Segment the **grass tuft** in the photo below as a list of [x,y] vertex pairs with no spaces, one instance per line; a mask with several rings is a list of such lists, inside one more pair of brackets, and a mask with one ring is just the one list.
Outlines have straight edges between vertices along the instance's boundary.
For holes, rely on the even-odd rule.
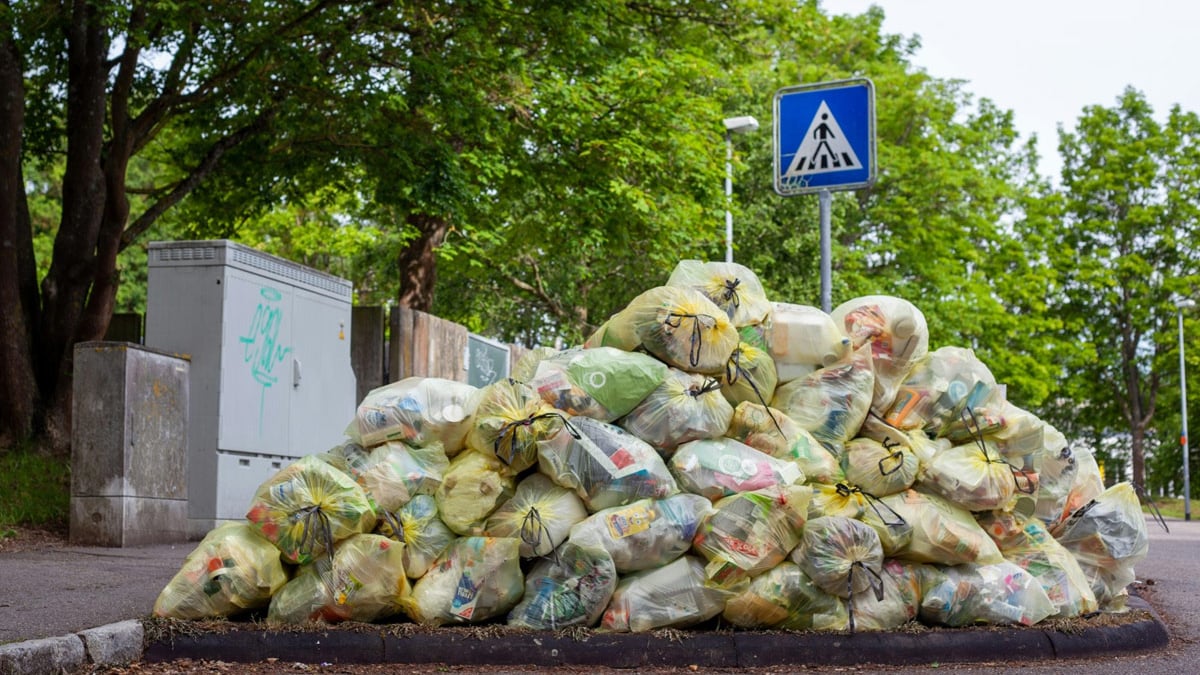
[[14,526],[52,526],[65,524],[69,518],[70,470],[69,461],[53,458],[29,449],[19,447],[7,450],[0,449],[0,538]]

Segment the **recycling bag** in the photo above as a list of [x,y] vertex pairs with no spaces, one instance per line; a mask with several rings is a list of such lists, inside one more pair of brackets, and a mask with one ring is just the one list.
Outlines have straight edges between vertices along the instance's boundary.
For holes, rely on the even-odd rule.
[[520,540],[513,538],[472,537],[456,539],[423,577],[416,582],[405,605],[406,613],[417,623],[433,626],[477,623],[506,614],[514,608],[524,593],[524,578],[521,571],[519,554]]
[[733,408],[721,393],[719,381],[710,377],[686,372],[672,368],[662,383],[616,424],[668,455],[681,444],[693,440],[721,437],[728,427],[733,414]]
[[227,522],[211,530],[186,558],[181,568],[161,591],[154,604],[153,611],[154,616],[181,619],[195,619],[231,617],[247,610],[268,606],[271,597],[288,581],[280,557],[280,552],[273,544],[244,522]]
[[618,580],[618,575],[611,557],[604,548],[592,544],[567,541],[553,555],[540,559],[526,577],[524,596],[509,613],[507,620],[508,625],[536,630],[556,630],[577,626],[589,627],[597,623],[614,593]]
[[568,426],[577,434],[563,433],[541,443],[539,447],[539,470],[559,485],[576,491],[590,512],[626,504],[643,498],[664,498],[679,491],[676,481],[655,449],[639,438],[614,425],[584,417],[572,417]]
[[711,501],[699,495],[680,493],[661,499],[642,499],[629,504],[600,510],[573,526],[569,534],[569,540],[575,542],[594,542],[606,550],[611,556],[617,571],[622,574],[662,566],[676,559],[689,551],[700,524],[714,511]]
[[335,543],[354,534],[368,532],[376,525],[376,513],[365,491],[353,478],[313,454],[301,458],[281,470],[257,488],[246,518],[253,527],[280,550],[285,561],[296,564],[307,564],[322,555],[330,554]]
[[465,383],[441,378],[423,377],[409,377],[370,391],[359,405],[347,434],[367,448],[389,440],[401,440],[410,445],[419,447],[438,442],[449,457],[462,450],[478,399],[478,388]]
[[547,555],[565,541],[572,526],[589,515],[581,499],[571,490],[555,484],[545,474],[535,473],[523,479],[516,487],[514,495],[487,518],[485,526],[485,535],[495,537],[515,537],[521,540],[520,552],[522,557],[531,558]]
[[700,623],[720,614],[730,593],[705,584],[704,566],[696,556],[686,555],[661,567],[633,573],[621,579],[601,620],[602,629],[620,632],[644,632],[660,628],[683,628]]
[[435,497],[428,495],[418,495],[396,511],[382,513],[377,526],[378,533],[404,543],[403,563],[406,574],[411,580],[422,577],[436,559],[458,536],[439,518]]
[[573,349],[548,356],[537,365],[535,373],[527,382],[546,403],[555,409],[573,416],[584,416],[607,422],[611,422],[625,415],[661,384],[667,375],[669,367],[657,359],[646,354],[624,351],[609,347],[599,347],[591,349]]
[[735,327],[761,324],[770,317],[771,305],[767,300],[762,285],[755,273],[741,264],[730,262],[684,260],[677,263],[667,282],[667,286],[693,289],[701,293],[723,311]]
[[309,621],[333,623],[344,621],[372,622],[400,613],[411,589],[403,567],[402,556],[404,545],[381,535],[358,534],[337,543],[331,558],[320,558],[305,566],[272,597],[267,617],[268,624],[299,624]]

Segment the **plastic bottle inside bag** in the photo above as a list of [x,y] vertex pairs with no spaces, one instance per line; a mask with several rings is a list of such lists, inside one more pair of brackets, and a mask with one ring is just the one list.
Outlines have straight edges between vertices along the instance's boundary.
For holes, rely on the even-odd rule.
[[777,302],[773,306],[772,320],[765,333],[768,350],[776,364],[779,383],[800,378],[820,367],[828,366],[841,360],[850,349],[850,340],[836,325],[830,315],[815,307]]

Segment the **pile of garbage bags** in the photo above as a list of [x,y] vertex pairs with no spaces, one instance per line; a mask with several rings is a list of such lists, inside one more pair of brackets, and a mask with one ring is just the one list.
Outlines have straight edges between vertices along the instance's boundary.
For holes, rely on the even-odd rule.
[[641,293],[576,349],[537,348],[524,355],[509,378],[481,388],[438,378],[408,378],[371,391],[361,403],[341,445],[286,466],[258,489],[244,521],[219,525],[198,545],[155,603],[156,615],[196,619],[264,610],[271,624],[409,619],[431,626],[492,622],[537,630],[583,626],[626,632],[691,626],[715,619],[745,629],[889,630],[915,620],[934,625],[1021,624],[1124,608],[1134,566],[1147,554],[1147,537],[1136,494],[1127,482],[1106,489],[1092,454],[1006,398],[1004,387],[969,348],[930,348],[925,316],[911,302],[891,296],[855,297],[827,313],[813,307],[768,301],[755,274],[740,264],[684,261],[664,285]]

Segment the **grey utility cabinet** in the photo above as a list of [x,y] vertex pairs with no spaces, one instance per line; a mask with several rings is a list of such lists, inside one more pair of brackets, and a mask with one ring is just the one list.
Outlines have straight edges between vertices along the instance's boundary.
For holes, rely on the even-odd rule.
[[225,240],[150,243],[145,345],[190,357],[189,472],[189,536],[197,539],[221,521],[243,519],[259,484],[299,456],[324,452],[340,442],[357,404],[350,345],[353,284],[346,280]]

